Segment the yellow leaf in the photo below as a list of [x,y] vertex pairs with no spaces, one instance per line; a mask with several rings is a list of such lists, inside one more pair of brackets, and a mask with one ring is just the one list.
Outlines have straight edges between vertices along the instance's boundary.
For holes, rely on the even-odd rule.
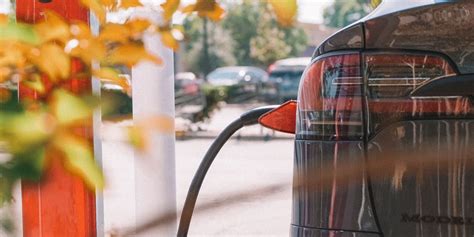
[[6,102],[10,100],[11,98],[11,93],[9,89],[4,88],[0,87],[0,103]]
[[137,126],[133,126],[128,128],[128,136],[129,140],[133,147],[140,151],[145,152],[148,148],[148,143],[149,137],[144,127]]
[[93,75],[99,78],[103,81],[108,81],[118,85],[122,87],[124,91],[128,92],[130,89],[130,85],[127,79],[120,76],[118,72],[112,68],[104,67],[106,68],[101,68],[98,70],[93,71]]
[[145,19],[141,19],[137,18],[138,19],[134,19],[127,21],[125,25],[130,29],[133,34],[141,33],[148,29],[151,25],[150,21]]
[[50,104],[53,114],[59,124],[68,125],[88,119],[92,116],[92,112],[93,108],[80,98],[76,96],[71,93],[64,90],[59,89],[54,91],[51,103]]
[[100,0],[100,3],[104,6],[109,9],[115,8],[116,4],[116,0]]
[[4,14],[0,14],[0,24],[4,24],[8,23],[9,18],[8,15]]
[[98,19],[100,23],[105,23],[106,17],[106,10],[99,0],[80,0],[83,5],[87,7],[95,14]]
[[70,29],[71,34],[76,38],[81,39],[89,39],[93,37],[92,33],[91,33],[89,25],[83,22],[73,22],[75,23],[71,24]]
[[276,15],[279,23],[284,26],[291,26],[294,21],[297,14],[297,4],[296,0],[268,0],[270,4],[271,4]]
[[42,94],[45,92],[45,88],[44,84],[41,79],[40,75],[36,74],[32,74],[27,80],[22,80],[22,85],[24,85],[32,89],[41,94]]
[[197,12],[199,16],[204,17],[206,17],[214,21],[216,21],[221,20],[225,12],[223,8],[214,0],[198,0],[195,4],[191,4],[183,8],[182,11],[184,13],[188,13]]
[[148,53],[142,45],[132,44],[128,44],[119,46],[113,51],[109,57],[109,63],[116,64],[123,64],[128,66],[132,66],[143,60],[147,60],[153,62],[157,64],[161,64],[162,60],[155,56]]
[[91,39],[82,39],[77,42],[78,43],[77,47],[73,48],[70,54],[75,57],[81,58],[86,64],[90,64],[93,60],[103,61],[106,57],[107,53],[107,49],[105,45],[97,39],[93,38],[89,38]]
[[100,40],[103,41],[118,42],[123,43],[127,42],[129,37],[131,36],[131,32],[129,28],[127,26],[119,24],[118,24],[109,23],[104,26],[100,32],[99,37]]
[[143,6],[140,2],[139,0],[121,0],[120,8],[127,9],[125,8],[136,7]]
[[69,56],[65,53],[63,49],[57,45],[52,43],[43,44],[38,48],[31,50],[28,56],[29,60],[34,64],[52,80],[55,81],[58,79],[68,79],[70,72],[70,60]]
[[177,10],[180,4],[180,0],[167,0],[165,3],[161,4],[161,6],[163,10],[163,16],[165,21],[170,21],[173,15]]
[[35,25],[35,29],[40,37],[41,42],[55,41],[59,41],[65,44],[68,40],[70,36],[69,25],[65,22],[63,18],[56,13],[52,11],[46,11],[44,20],[39,23]]
[[0,83],[2,83],[10,79],[11,73],[12,73],[12,69],[8,67],[0,67]]
[[4,128],[9,137],[8,138],[11,143],[9,148],[10,148],[12,152],[17,152],[23,150],[27,147],[34,145],[38,145],[47,141],[50,137],[55,129],[55,121],[50,115],[43,113],[26,112],[12,117],[4,123],[9,125]]
[[93,156],[92,147],[87,141],[71,136],[64,135],[55,139],[54,145],[64,154],[65,163],[66,167],[72,172],[82,177],[83,181],[93,190],[96,188],[101,189],[104,187],[104,178],[102,173],[100,169],[95,162]]
[[175,51],[179,49],[179,44],[177,40],[175,38],[172,33],[172,30],[168,28],[167,28],[163,30],[160,30],[161,40],[164,45],[174,50]]

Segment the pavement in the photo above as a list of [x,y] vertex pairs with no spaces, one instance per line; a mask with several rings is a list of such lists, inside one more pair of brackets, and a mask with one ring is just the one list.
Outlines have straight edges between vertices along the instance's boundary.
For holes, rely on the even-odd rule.
[[[201,208],[204,203],[218,203],[222,202],[226,204],[218,208],[198,212],[193,216],[189,236],[288,236],[291,218],[291,189],[293,158],[293,143],[292,136],[254,125],[244,128],[232,137],[222,149],[209,171],[201,190],[197,203],[196,208]],[[107,187],[104,193],[105,230],[121,228],[130,224],[130,219],[135,215],[134,206],[134,170],[133,163],[134,151],[125,141],[124,126],[130,126],[134,123],[130,119],[119,122],[111,123],[105,122],[102,129],[103,143],[102,143],[104,171],[107,182]],[[215,112],[209,120],[200,124],[192,124],[185,122],[181,124],[177,120],[176,127],[184,132],[175,143],[176,157],[175,161],[177,209],[181,210],[190,184],[203,156],[216,136],[232,121],[246,111],[259,106],[259,104],[247,104],[245,105],[225,105]],[[267,193],[254,192],[270,185],[277,185],[281,188],[275,192]],[[231,198],[243,193],[253,193],[252,197],[233,202]]]
[[[221,104],[219,109],[213,112],[208,120],[193,125],[190,121],[178,118],[176,120],[176,129],[177,139],[184,139],[201,138],[214,139],[226,126],[246,112],[252,109],[265,105],[266,104],[253,103],[249,104]],[[272,130],[259,125],[254,125],[245,127],[238,131],[236,133],[232,138],[239,139],[257,140],[262,139],[292,139],[293,135],[276,132]]]

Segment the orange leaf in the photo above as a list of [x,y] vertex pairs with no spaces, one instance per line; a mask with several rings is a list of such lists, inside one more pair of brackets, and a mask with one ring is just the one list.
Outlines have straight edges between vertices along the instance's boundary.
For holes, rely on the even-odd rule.
[[215,0],[198,0],[195,4],[191,4],[185,7],[181,10],[184,13],[188,13],[197,12],[199,16],[204,17],[206,17],[214,21],[216,21],[221,20],[223,16],[225,11],[224,10]]
[[117,24],[109,23],[104,26],[100,32],[99,37],[100,41],[107,41],[124,43],[127,42],[129,37],[130,37],[131,33],[130,29],[126,26],[121,24]]
[[116,6],[116,0],[100,0],[100,3],[104,6],[109,9],[115,8]]
[[136,7],[143,6],[140,2],[139,0],[121,0],[120,8],[126,9],[132,7]]
[[173,34],[173,31],[176,29],[171,29],[168,27],[167,27],[163,29],[160,29],[161,40],[164,45],[176,51],[177,50],[179,49],[179,44],[177,40]]
[[269,0],[269,2],[272,6],[277,17],[278,22],[283,25],[287,26],[291,25],[294,21],[297,13],[297,4],[296,0]]
[[34,64],[53,81],[60,79],[67,79],[69,75],[70,71],[70,59],[68,55],[64,52],[62,48],[57,45],[52,43],[40,45],[41,48],[33,49],[28,56],[30,61]]
[[68,39],[69,39],[70,35],[69,26],[67,22],[60,16],[56,13],[52,11],[46,11],[44,20],[39,23],[35,25],[35,29],[40,37],[41,41],[42,42],[55,41],[59,41],[65,44]]
[[124,64],[128,66],[132,66],[143,60],[151,61],[157,64],[161,64],[163,60],[147,52],[143,46],[134,44],[125,44],[127,45],[122,45],[116,48],[111,54],[109,58],[110,63]]
[[180,0],[168,0],[160,6],[163,8],[163,16],[165,21],[170,21],[173,15],[177,10],[180,4]]
[[95,14],[98,19],[100,23],[104,23],[106,19],[106,10],[99,0],[80,0],[83,5],[87,7]]
[[106,68],[101,68],[98,70],[93,71],[93,75],[99,78],[104,81],[108,81],[118,85],[123,88],[124,91],[129,92],[130,88],[130,86],[129,81],[125,78],[121,77],[117,71],[112,68],[104,67]]

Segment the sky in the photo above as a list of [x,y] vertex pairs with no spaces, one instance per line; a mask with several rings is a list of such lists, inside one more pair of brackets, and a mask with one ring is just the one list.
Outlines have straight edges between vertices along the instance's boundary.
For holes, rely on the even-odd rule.
[[323,21],[323,10],[333,2],[335,0],[298,0],[298,8],[299,6],[298,15],[298,20],[302,22],[315,23],[322,23]]

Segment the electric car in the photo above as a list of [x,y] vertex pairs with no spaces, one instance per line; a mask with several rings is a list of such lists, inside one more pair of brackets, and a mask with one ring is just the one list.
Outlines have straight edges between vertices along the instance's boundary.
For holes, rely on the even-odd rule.
[[[312,62],[307,68],[301,80],[297,105],[294,175],[295,183],[309,183],[320,178],[315,170],[323,164],[332,163],[335,173],[345,162],[364,163],[387,157],[396,159],[415,154],[415,158],[438,159],[430,172],[420,167],[414,175],[404,175],[403,163],[397,175],[393,170],[379,171],[362,171],[351,176],[353,182],[339,183],[335,179],[332,187],[323,189],[316,185],[303,185],[294,189],[291,236],[391,237],[452,236],[474,236],[474,171],[468,167],[473,166],[474,130],[474,111],[473,107],[474,79],[474,1],[393,0],[384,2],[368,16],[331,36],[315,51]],[[446,154],[450,155],[452,159],[445,162]]]
[[[316,50],[300,81],[297,101],[288,102],[278,107],[262,108],[246,113],[228,127],[233,130],[257,122],[272,129],[295,134],[294,177],[290,236],[299,237],[474,237],[474,0],[385,0],[369,15],[329,37]],[[191,185],[190,192],[196,194],[202,180],[200,175]],[[211,162],[206,156],[197,174],[205,173]],[[183,216],[187,217],[195,199],[186,202]],[[188,221],[180,222],[179,237],[186,233]],[[230,137],[226,129],[216,141]],[[209,155],[215,155],[219,149],[209,149]],[[329,177],[324,169],[332,171]]]

